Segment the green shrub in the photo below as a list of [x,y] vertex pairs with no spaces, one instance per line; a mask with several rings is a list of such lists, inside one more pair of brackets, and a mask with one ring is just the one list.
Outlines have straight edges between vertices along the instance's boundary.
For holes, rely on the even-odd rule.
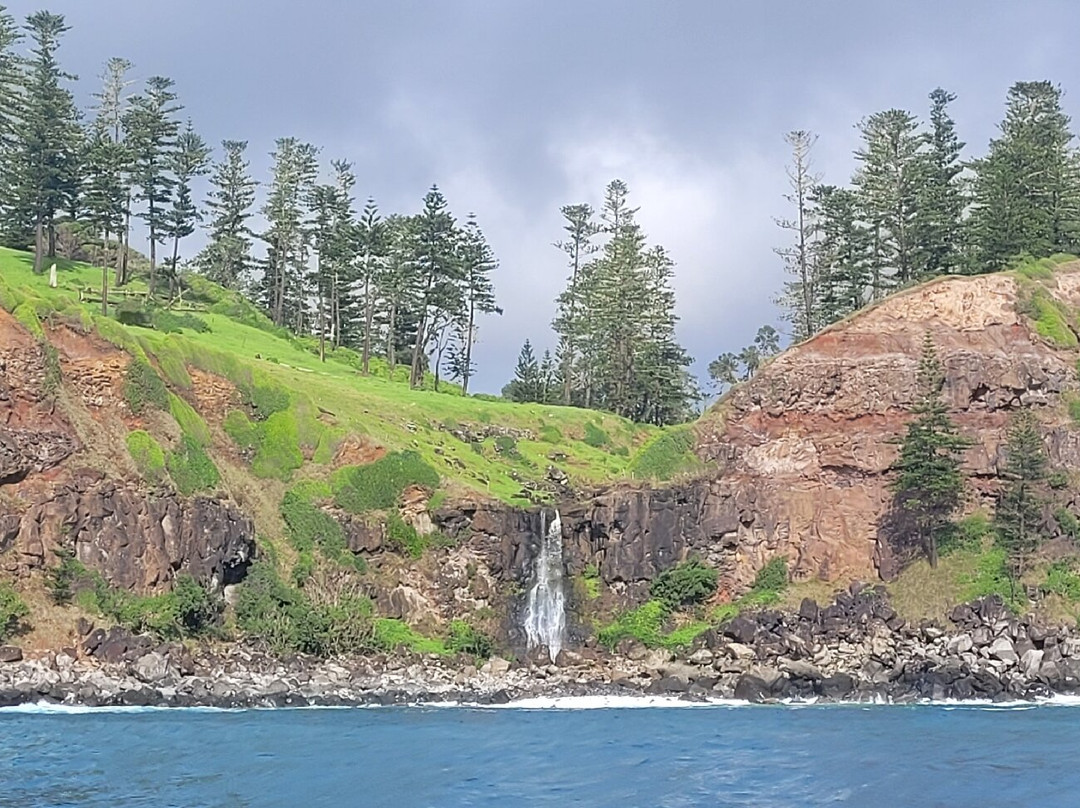
[[691,471],[700,466],[700,462],[693,453],[694,435],[692,428],[688,425],[670,428],[646,443],[635,455],[629,464],[629,470],[634,477],[664,481],[673,479],[678,474]]
[[295,494],[306,499],[313,501],[330,499],[332,494],[329,483],[323,480],[305,479],[296,482],[291,489]]
[[209,446],[211,442],[211,437],[208,427],[199,414],[182,398],[170,393],[169,398],[169,411],[180,427],[183,434],[190,437],[202,446]]
[[494,445],[495,449],[498,454],[511,459],[520,459],[521,456],[518,451],[516,441],[513,437],[505,435],[501,435],[494,438]]
[[539,437],[541,441],[554,444],[559,444],[563,439],[563,434],[558,428],[550,424],[544,424],[539,431]]
[[476,629],[465,620],[453,620],[450,625],[450,634],[445,646],[450,652],[468,654],[485,660],[494,654],[494,644],[490,637]]
[[363,652],[375,648],[373,624],[374,609],[370,599],[350,592],[336,592],[325,602],[314,603],[305,592],[282,582],[271,564],[261,561],[253,564],[241,587],[236,607],[237,625],[247,638],[263,643],[275,654],[304,653],[322,657]]
[[274,412],[259,426],[259,442],[252,463],[252,473],[257,477],[287,481],[291,478],[294,471],[303,465],[303,456],[299,447],[299,435],[295,414],[290,410]]
[[700,603],[709,598],[716,590],[718,579],[718,572],[696,560],[690,560],[676,565],[660,573],[650,586],[650,594],[652,598],[663,603],[672,610],[688,605]]
[[161,447],[149,433],[143,430],[136,430],[129,433],[126,438],[127,447],[141,477],[151,484],[158,484],[164,481],[165,475],[165,456]]
[[294,568],[294,578],[299,582],[307,579],[314,570],[314,559],[310,552],[317,547],[326,558],[342,566],[359,571],[366,569],[365,561],[349,551],[342,527],[335,519],[312,502],[303,491],[294,488],[285,493],[280,509],[290,543],[302,554],[302,563],[297,565],[299,569]]
[[0,642],[8,639],[19,630],[23,619],[29,615],[29,608],[10,584],[4,581],[0,581]]
[[594,448],[604,448],[610,443],[610,439],[607,433],[590,421],[585,423],[583,442],[588,445]]
[[259,425],[252,422],[244,412],[239,410],[232,410],[225,417],[223,424],[224,431],[241,450],[253,450],[257,448],[261,439],[261,435]]
[[1064,348],[1076,348],[1080,342],[1069,324],[1069,313],[1063,309],[1063,305],[1051,296],[1048,291],[1041,287],[1036,287],[1022,306],[1023,312],[1033,319],[1035,331],[1055,345]]
[[401,493],[409,485],[419,485],[433,489],[438,487],[440,480],[438,473],[415,451],[390,453],[372,464],[344,468],[335,473],[331,481],[336,506],[352,513],[363,513],[371,510],[386,509],[396,506]]
[[1080,519],[1065,507],[1059,507],[1054,512],[1054,517],[1062,533],[1075,541],[1080,538]]
[[1053,262],[1046,259],[1040,260],[1036,260],[1033,256],[1025,255],[1020,258],[1015,264],[1015,269],[1018,273],[1027,278],[1033,280],[1048,280],[1053,278]]
[[386,618],[379,618],[374,621],[374,635],[375,645],[383,651],[390,652],[402,649],[419,654],[430,654],[447,655],[449,652],[445,644],[439,639],[426,637],[416,631],[401,620]]
[[1068,487],[1069,483],[1069,476],[1067,472],[1060,470],[1056,470],[1049,473],[1047,477],[1047,485],[1053,490],[1062,490]]
[[406,554],[413,558],[420,558],[427,546],[426,537],[420,535],[413,526],[405,522],[397,511],[393,511],[388,515],[386,528],[387,544],[396,550]]
[[582,574],[582,582],[585,595],[588,600],[595,600],[600,597],[602,584],[599,569],[596,565],[590,564],[585,567]]
[[74,553],[65,547],[54,550],[57,561],[56,565],[48,568],[45,575],[45,584],[51,601],[57,605],[67,605],[72,601],[75,591],[75,586],[85,573],[85,568],[75,557]]
[[656,647],[662,644],[663,637],[662,628],[669,614],[668,607],[661,600],[651,600],[623,614],[614,622],[598,631],[598,641],[612,650],[623,638],[632,638],[649,647]]
[[185,496],[190,496],[195,493],[214,488],[220,481],[220,473],[201,445],[188,435],[184,435],[178,450],[168,452],[166,464],[170,476],[178,492]]
[[166,640],[203,635],[216,629],[220,620],[221,606],[193,576],[183,573],[177,576],[170,592],[151,596],[142,596],[110,586],[98,573],[83,572],[92,584],[79,597],[80,604],[89,610],[95,611],[133,632],[146,632]]
[[141,300],[131,298],[127,298],[117,304],[115,315],[117,321],[125,325],[149,328],[154,324],[152,314]]
[[161,379],[151,366],[145,361],[141,359],[135,359],[129,365],[125,373],[123,387],[125,399],[132,413],[138,415],[143,413],[147,408],[151,407],[164,411],[169,410],[169,393]]
[[780,593],[787,588],[789,581],[787,559],[781,555],[770,560],[756,575],[751,591],[760,592],[773,592]]
[[1074,569],[1073,560],[1067,559],[1062,559],[1050,565],[1047,571],[1046,578],[1042,588],[1044,592],[1056,594],[1074,602],[1080,600],[1080,577]]
[[1074,424],[1080,425],[1080,396],[1070,395],[1066,397],[1067,408],[1070,418]]
[[151,315],[152,323],[155,329],[163,333],[177,333],[185,329],[199,333],[207,333],[211,331],[209,325],[196,315],[189,313],[178,313],[165,309],[155,309]]
[[238,386],[243,403],[251,408],[256,419],[262,421],[266,420],[276,413],[283,412],[289,408],[291,399],[288,390],[271,381],[262,381]]
[[995,547],[982,553],[977,559],[973,569],[962,582],[964,586],[962,600],[969,601],[995,594],[1001,596],[1007,607],[1015,613],[1021,613],[1026,607],[1026,598],[1020,593],[1014,591],[1013,583],[1008,573],[1007,554],[1003,549]]
[[977,511],[953,524],[946,526],[938,535],[938,544],[939,554],[943,557],[957,551],[981,551],[985,538],[991,535],[993,530],[992,522],[987,514],[982,511]]

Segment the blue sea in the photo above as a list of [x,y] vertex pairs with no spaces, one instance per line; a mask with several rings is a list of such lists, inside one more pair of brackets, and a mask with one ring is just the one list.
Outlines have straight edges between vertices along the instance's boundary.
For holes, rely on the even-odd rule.
[[790,706],[600,707],[595,709],[427,707],[221,711],[151,709],[145,710],[77,711],[40,707],[0,710],[0,806],[183,806],[391,806],[619,806],[823,806],[989,808],[997,806],[1080,806],[1080,711],[1076,706],[1048,705]]

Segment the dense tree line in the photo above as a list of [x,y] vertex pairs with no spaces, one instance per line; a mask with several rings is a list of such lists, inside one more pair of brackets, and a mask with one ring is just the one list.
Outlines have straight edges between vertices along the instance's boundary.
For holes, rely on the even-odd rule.
[[676,339],[675,295],[671,283],[675,265],[662,245],[650,246],[629,202],[629,189],[623,181],[615,180],[608,184],[599,217],[591,204],[578,204],[562,207],[565,237],[555,245],[565,254],[569,271],[566,288],[559,296],[553,327],[558,340],[555,357],[548,354],[537,363],[530,342],[523,347],[514,378],[504,393],[518,401],[538,401],[604,409],[637,421],[662,424],[687,420],[698,395],[694,381],[687,370],[692,360]]
[[[134,218],[145,226],[148,260],[146,279],[150,297],[171,300],[180,292],[180,268],[195,269],[223,286],[251,294],[276,324],[317,338],[321,355],[342,345],[359,351],[362,372],[369,373],[373,355],[382,354],[390,367],[407,362],[411,385],[421,385],[425,371],[459,380],[466,393],[475,370],[473,351],[481,316],[498,312],[491,275],[499,265],[473,214],[459,224],[439,189],[432,185],[418,214],[383,216],[372,198],[357,212],[354,194],[356,179],[348,162],[339,159],[324,167],[317,147],[290,137],[277,139],[260,214],[267,224],[261,233],[253,229],[258,183],[252,175],[243,140],[223,140],[218,159],[190,121],[186,121],[173,80],[153,75],[139,88],[128,77],[133,64],[118,57],[107,61],[89,116],[77,109],[71,87],[78,78],[63,71],[58,54],[67,27],[63,16],[44,11],[29,15],[22,26],[0,5],[0,243],[33,251],[36,272],[58,254],[65,231],[80,243],[98,245],[92,256],[102,267],[102,308],[108,312],[109,269],[117,286],[133,280],[130,243]],[[208,241],[198,254],[188,254],[183,245],[202,225]],[[197,199],[197,181],[208,174],[210,190],[206,200]]]
[[1059,252],[1075,252],[1080,244],[1080,157],[1072,142],[1069,117],[1061,110],[1062,90],[1048,81],[1018,82],[1008,90],[1005,116],[985,156],[967,161],[949,109],[956,96],[939,88],[930,93],[928,122],[924,124],[910,110],[890,109],[870,115],[858,124],[861,143],[855,154],[858,167],[847,187],[824,183],[812,164],[816,137],[808,131],[792,131],[786,137],[793,156],[788,169],[790,217],[777,221],[788,237],[778,251],[790,276],[779,301],[797,342],[898,288],[944,274],[971,274],[1001,270],[1023,254],[1042,257]]

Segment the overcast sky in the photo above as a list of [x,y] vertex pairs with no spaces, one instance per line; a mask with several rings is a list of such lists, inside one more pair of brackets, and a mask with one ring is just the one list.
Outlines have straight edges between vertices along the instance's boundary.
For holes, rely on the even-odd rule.
[[[567,270],[552,244],[560,235],[560,205],[583,201],[599,207],[606,182],[625,179],[650,241],[665,246],[677,264],[679,336],[695,358],[698,374],[716,354],[749,343],[759,325],[778,319],[773,299],[783,283],[773,217],[785,215],[785,131],[803,127],[819,134],[815,163],[828,182],[845,183],[852,173],[857,120],[877,110],[900,106],[925,117],[928,93],[939,85],[959,95],[952,109],[970,156],[982,153],[1001,116],[1005,92],[1013,81],[1047,79],[1064,84],[1068,111],[1078,115],[1080,3],[1065,1],[804,2],[517,0],[351,2],[323,0],[53,0],[46,8],[66,15],[71,28],[60,53],[63,67],[81,76],[76,91],[82,103],[94,89],[105,58],[122,55],[135,63],[135,79],[158,74],[174,77],[185,112],[208,141],[247,139],[255,176],[265,181],[275,137],[294,136],[321,146],[325,164],[337,157],[354,162],[358,197],[374,196],[384,212],[415,212],[428,186],[438,183],[459,218],[474,210],[502,264],[495,284],[504,315],[485,319],[480,328],[478,389],[496,393],[508,378],[523,339],[553,348],[549,324]],[[7,0],[9,11],[21,18],[43,4]]]

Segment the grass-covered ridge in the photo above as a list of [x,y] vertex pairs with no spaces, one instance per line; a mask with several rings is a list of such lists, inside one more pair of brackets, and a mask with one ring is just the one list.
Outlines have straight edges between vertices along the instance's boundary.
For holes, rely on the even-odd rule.
[[[192,278],[184,301],[198,310],[153,315],[150,326],[120,323],[114,310],[104,318],[99,302],[79,302],[79,290],[99,288],[100,269],[62,260],[57,261],[59,286],[51,290],[46,275],[33,275],[31,254],[0,248],[0,304],[42,336],[59,317],[93,331],[131,354],[133,360],[124,393],[137,415],[156,410],[173,413],[191,444],[207,447],[207,436],[223,424],[208,424],[212,415],[193,410],[191,371],[201,370],[225,377],[237,388],[244,408],[228,414],[223,426],[257,477],[289,481],[311,466],[315,476],[328,477],[337,446],[350,435],[390,451],[412,451],[431,467],[451,490],[472,491],[515,504],[525,504],[524,488],[542,488],[550,467],[557,467],[582,488],[628,476],[637,450],[659,431],[609,414],[556,406],[512,403],[489,397],[464,397],[450,384],[443,393],[408,388],[403,367],[390,374],[381,359],[374,362],[372,376],[361,376],[354,351],[327,351],[327,362],[320,362],[312,340],[298,339],[271,324],[251,303],[200,278]],[[196,468],[192,484],[204,485],[212,476],[199,472],[201,458],[188,446],[176,446],[174,465]],[[143,291],[138,281],[126,287],[129,292]]]

